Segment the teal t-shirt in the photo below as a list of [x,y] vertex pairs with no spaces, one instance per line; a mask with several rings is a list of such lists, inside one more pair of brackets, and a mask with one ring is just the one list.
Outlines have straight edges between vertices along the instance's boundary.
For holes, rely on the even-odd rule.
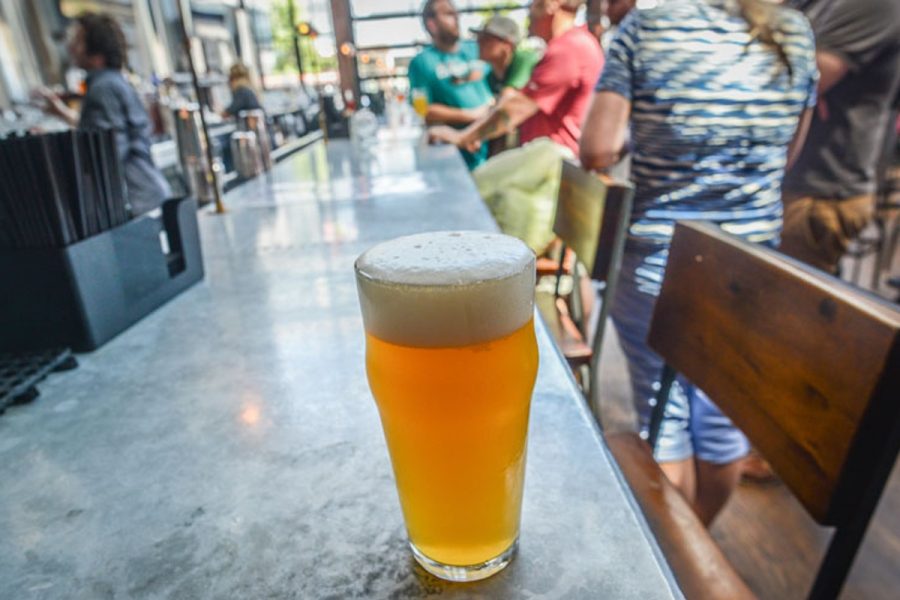
[[[472,41],[461,41],[455,53],[445,53],[432,46],[427,47],[411,61],[408,71],[410,90],[419,90],[425,94],[429,103],[436,103],[464,109],[481,107],[491,101],[492,95],[486,81],[486,77],[489,67],[478,59],[478,46]],[[471,170],[486,160],[487,148],[485,143],[475,155],[462,151],[463,157]]]

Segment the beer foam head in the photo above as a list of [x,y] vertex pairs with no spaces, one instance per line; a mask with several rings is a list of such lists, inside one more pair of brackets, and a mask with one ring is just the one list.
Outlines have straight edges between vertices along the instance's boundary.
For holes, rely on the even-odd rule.
[[356,261],[357,283],[364,322],[368,332],[385,341],[407,346],[434,347],[462,346],[491,340],[510,334],[532,319],[535,278],[534,254],[522,241],[509,236],[487,232],[463,231],[426,233],[399,238],[379,244],[362,254]]

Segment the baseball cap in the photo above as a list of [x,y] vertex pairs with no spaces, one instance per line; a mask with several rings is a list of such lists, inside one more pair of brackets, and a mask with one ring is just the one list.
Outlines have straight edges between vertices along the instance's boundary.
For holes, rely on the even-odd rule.
[[485,33],[517,45],[520,40],[520,34],[518,25],[511,19],[507,17],[499,15],[495,15],[486,21],[480,28],[474,27],[469,30],[476,35]]

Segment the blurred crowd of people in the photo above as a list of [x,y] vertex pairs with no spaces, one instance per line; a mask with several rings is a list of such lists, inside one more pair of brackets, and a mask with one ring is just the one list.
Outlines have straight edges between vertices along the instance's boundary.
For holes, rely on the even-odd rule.
[[[49,88],[36,89],[34,94],[45,102],[45,111],[62,119],[69,126],[85,130],[108,129],[115,131],[119,158],[123,171],[128,206],[133,214],[142,214],[157,208],[173,193],[163,174],[155,165],[151,156],[150,117],[136,90],[126,77],[128,45],[120,24],[108,14],[85,12],[73,20],[67,31],[66,49],[72,66],[83,69],[86,74],[82,99],[78,110],[72,108]],[[236,63],[230,67],[228,79],[232,97],[231,103],[221,112],[224,118],[235,118],[243,111],[262,109],[257,91],[251,82],[250,70],[243,63]]]
[[[649,322],[662,281],[675,220],[707,220],[744,239],[775,248],[833,274],[850,243],[874,217],[879,167],[885,152],[894,150],[900,94],[900,1],[884,0],[670,0],[650,9],[636,9],[634,0],[601,0],[589,3],[585,27],[575,23],[584,0],[532,0],[526,42],[513,21],[498,15],[474,31],[475,41],[462,41],[452,0],[426,0],[421,16],[433,43],[410,64],[410,87],[428,99],[429,140],[458,145],[501,228],[526,240],[540,254],[552,237],[552,214],[561,160],[578,158],[583,168],[604,173],[629,162],[635,201],[612,315],[629,367],[636,410],[646,431],[662,362],[645,343]],[[739,480],[739,462],[748,452],[747,440],[700,390],[680,380],[668,404],[657,449],[657,459],[706,524],[712,521]],[[507,217],[510,210],[539,213],[545,236],[519,226],[528,219]],[[519,146],[488,158],[488,141],[507,138],[517,132]]]

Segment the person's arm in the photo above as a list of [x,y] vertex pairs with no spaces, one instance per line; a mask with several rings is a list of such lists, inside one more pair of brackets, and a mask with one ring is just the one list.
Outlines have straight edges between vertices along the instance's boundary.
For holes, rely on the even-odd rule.
[[813,108],[808,108],[803,111],[800,117],[798,124],[793,137],[788,147],[785,170],[789,170],[793,165],[799,156],[805,142],[806,138],[812,118],[813,112]]
[[851,72],[859,71],[876,58],[887,44],[894,43],[895,30],[891,25],[897,17],[898,7],[893,3],[880,0],[834,0],[827,11],[811,15],[816,41],[816,61],[820,75],[818,87],[819,94],[824,94]]
[[429,128],[429,140],[433,142],[444,142],[452,144],[471,152],[475,151],[480,147],[482,140],[496,138],[513,130],[539,110],[538,105],[519,91],[511,90],[502,97],[498,105],[485,116],[475,121],[465,129],[460,131],[449,127],[435,127]]
[[[827,89],[839,80],[846,72],[846,68],[838,75],[834,72],[825,73],[821,72],[820,53],[815,48],[815,35],[809,24],[805,22],[805,29],[801,48],[796,63],[795,78],[802,78],[797,81],[805,81],[803,88],[807,94],[803,110],[800,115],[793,137],[788,146],[785,167],[785,171],[790,170],[799,157],[803,149],[813,116],[823,89]],[[821,77],[828,77],[829,81],[823,86]]]
[[595,95],[583,128],[583,132],[580,142],[580,158],[583,168],[590,170],[601,170],[609,168],[620,160],[623,153],[631,110],[631,104],[628,99],[613,91],[599,91]]
[[611,167],[620,160],[625,150],[625,145],[631,113],[631,99],[633,95],[635,57],[639,49],[640,25],[638,11],[632,11],[622,23],[618,33],[610,45],[601,77],[597,84],[594,97],[582,130],[579,153],[582,166],[589,170],[602,170]]
[[426,124],[431,125],[437,124],[458,125],[468,125],[482,116],[490,109],[487,105],[473,109],[463,109],[437,103],[433,104],[429,103],[427,112],[425,118]]
[[816,52],[816,62],[819,73],[818,93],[822,95],[836,84],[849,72],[850,66],[840,55],[824,50],[820,50]]
[[46,104],[45,111],[62,119],[70,126],[74,128],[78,125],[80,116],[79,112],[68,107],[57,94],[47,88],[42,87],[35,90],[34,94],[45,100]]

